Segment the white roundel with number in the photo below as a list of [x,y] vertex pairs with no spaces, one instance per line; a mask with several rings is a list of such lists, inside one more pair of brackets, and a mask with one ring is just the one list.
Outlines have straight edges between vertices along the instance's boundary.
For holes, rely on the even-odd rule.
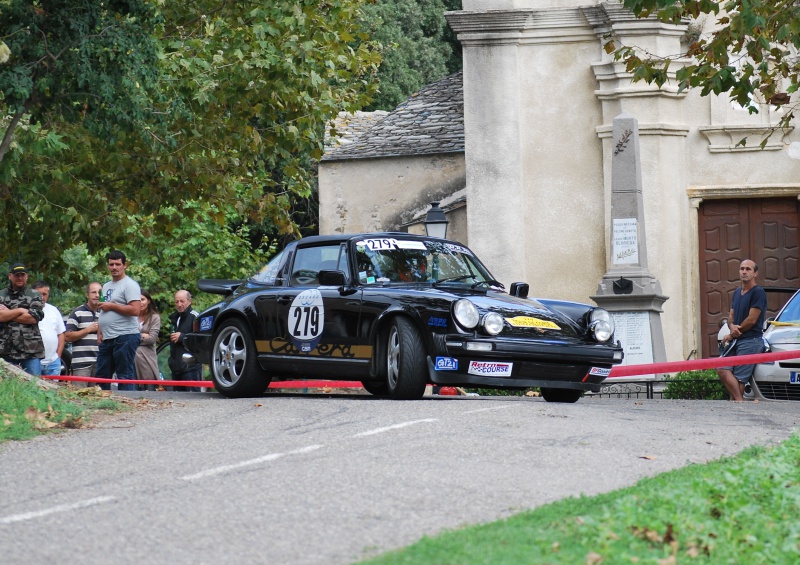
[[314,350],[320,341],[324,324],[324,307],[322,297],[319,291],[315,289],[308,289],[296,296],[289,309],[288,330],[292,341],[301,353],[308,353]]

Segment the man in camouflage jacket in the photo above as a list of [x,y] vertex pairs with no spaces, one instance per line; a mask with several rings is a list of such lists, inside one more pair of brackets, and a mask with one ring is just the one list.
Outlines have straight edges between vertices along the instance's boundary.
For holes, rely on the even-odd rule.
[[9,274],[9,284],[7,288],[0,290],[0,358],[21,368],[32,375],[41,376],[41,360],[44,356],[44,347],[38,324],[44,317],[42,295],[27,286],[28,275],[26,266],[21,263],[14,263]]

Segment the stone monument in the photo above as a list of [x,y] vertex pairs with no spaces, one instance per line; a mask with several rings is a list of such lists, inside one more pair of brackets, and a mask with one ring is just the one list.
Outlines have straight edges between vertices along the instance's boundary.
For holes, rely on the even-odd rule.
[[[616,327],[615,338],[621,342],[625,352],[624,365],[634,365],[667,361],[661,319],[662,306],[668,297],[663,295],[660,283],[655,276],[648,271],[639,141],[638,121],[631,115],[622,113],[613,120],[610,266],[599,284],[596,295],[591,298],[612,314]],[[656,375],[641,375],[627,380],[653,379]]]

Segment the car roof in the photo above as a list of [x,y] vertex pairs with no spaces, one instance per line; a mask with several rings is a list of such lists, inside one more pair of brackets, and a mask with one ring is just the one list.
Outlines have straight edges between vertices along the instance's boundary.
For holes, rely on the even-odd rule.
[[360,233],[308,236],[295,241],[290,245],[312,245],[320,243],[326,243],[350,241],[354,239],[373,238],[382,238],[399,237],[422,240],[437,239],[432,237],[404,232],[365,232]]

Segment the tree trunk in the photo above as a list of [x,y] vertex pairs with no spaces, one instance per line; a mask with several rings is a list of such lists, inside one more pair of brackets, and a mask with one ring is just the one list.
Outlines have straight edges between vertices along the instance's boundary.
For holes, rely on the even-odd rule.
[[16,113],[12,119],[3,137],[2,142],[0,142],[0,163],[2,163],[3,159],[9,148],[13,137],[13,133],[18,124],[27,110],[29,105],[26,103],[21,110]]

